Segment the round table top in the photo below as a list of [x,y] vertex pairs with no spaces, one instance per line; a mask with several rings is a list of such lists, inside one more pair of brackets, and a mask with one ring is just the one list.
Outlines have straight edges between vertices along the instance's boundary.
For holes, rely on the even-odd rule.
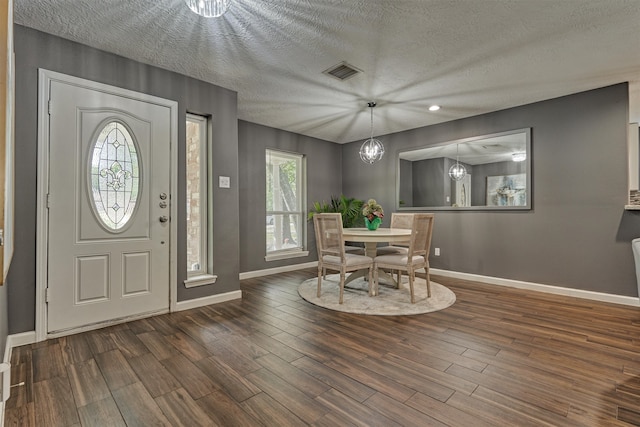
[[376,230],[369,230],[366,228],[343,228],[343,237],[345,240],[362,242],[383,242],[406,241],[411,237],[411,229],[387,228],[379,228]]

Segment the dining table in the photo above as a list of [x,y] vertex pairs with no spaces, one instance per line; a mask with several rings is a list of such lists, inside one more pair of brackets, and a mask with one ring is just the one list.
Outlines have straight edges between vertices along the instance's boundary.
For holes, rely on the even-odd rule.
[[[376,256],[378,243],[384,242],[391,243],[400,243],[409,245],[412,229],[390,228],[379,228],[375,230],[370,230],[366,228],[343,228],[343,240],[346,242],[362,242],[365,246],[365,255],[375,259]],[[384,271],[378,271],[379,281],[387,282],[396,287],[398,285],[393,276]],[[366,270],[358,270],[347,277],[344,284],[346,284],[360,277],[365,277]]]

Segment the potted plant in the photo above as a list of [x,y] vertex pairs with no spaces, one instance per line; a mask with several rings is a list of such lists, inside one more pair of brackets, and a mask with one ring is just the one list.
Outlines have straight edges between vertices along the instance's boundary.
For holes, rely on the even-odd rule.
[[384,212],[382,206],[374,199],[369,199],[362,209],[362,215],[364,215],[364,219],[366,227],[370,230],[376,230],[381,223],[384,216]]
[[327,203],[323,200],[322,202],[314,202],[312,208],[313,210],[308,213],[308,220],[312,220],[314,213],[340,213],[342,217],[343,227],[345,228],[362,227],[364,220],[361,214],[361,210],[364,203],[361,199],[349,198],[343,195],[339,196],[331,196],[330,203]]

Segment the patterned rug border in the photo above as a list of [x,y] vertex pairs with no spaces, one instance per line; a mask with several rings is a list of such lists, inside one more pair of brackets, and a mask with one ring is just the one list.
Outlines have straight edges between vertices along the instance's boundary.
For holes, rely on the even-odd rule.
[[322,281],[320,298],[316,297],[317,285],[317,277],[306,280],[298,287],[298,293],[304,300],[317,306],[341,312],[370,315],[397,316],[424,314],[444,309],[454,304],[456,300],[455,294],[448,288],[431,280],[432,297],[427,298],[426,280],[417,277],[414,284],[416,303],[411,305],[407,276],[403,276],[400,290],[380,284],[379,289],[379,296],[369,297],[367,282],[360,278],[353,281],[345,286],[343,305],[338,303],[339,293],[339,274],[331,274]]

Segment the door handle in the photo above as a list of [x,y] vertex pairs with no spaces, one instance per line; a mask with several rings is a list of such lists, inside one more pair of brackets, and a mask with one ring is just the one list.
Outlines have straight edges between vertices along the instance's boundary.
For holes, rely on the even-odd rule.
[[166,216],[161,216],[160,215],[159,220],[162,223],[164,223],[168,222],[169,218]]

